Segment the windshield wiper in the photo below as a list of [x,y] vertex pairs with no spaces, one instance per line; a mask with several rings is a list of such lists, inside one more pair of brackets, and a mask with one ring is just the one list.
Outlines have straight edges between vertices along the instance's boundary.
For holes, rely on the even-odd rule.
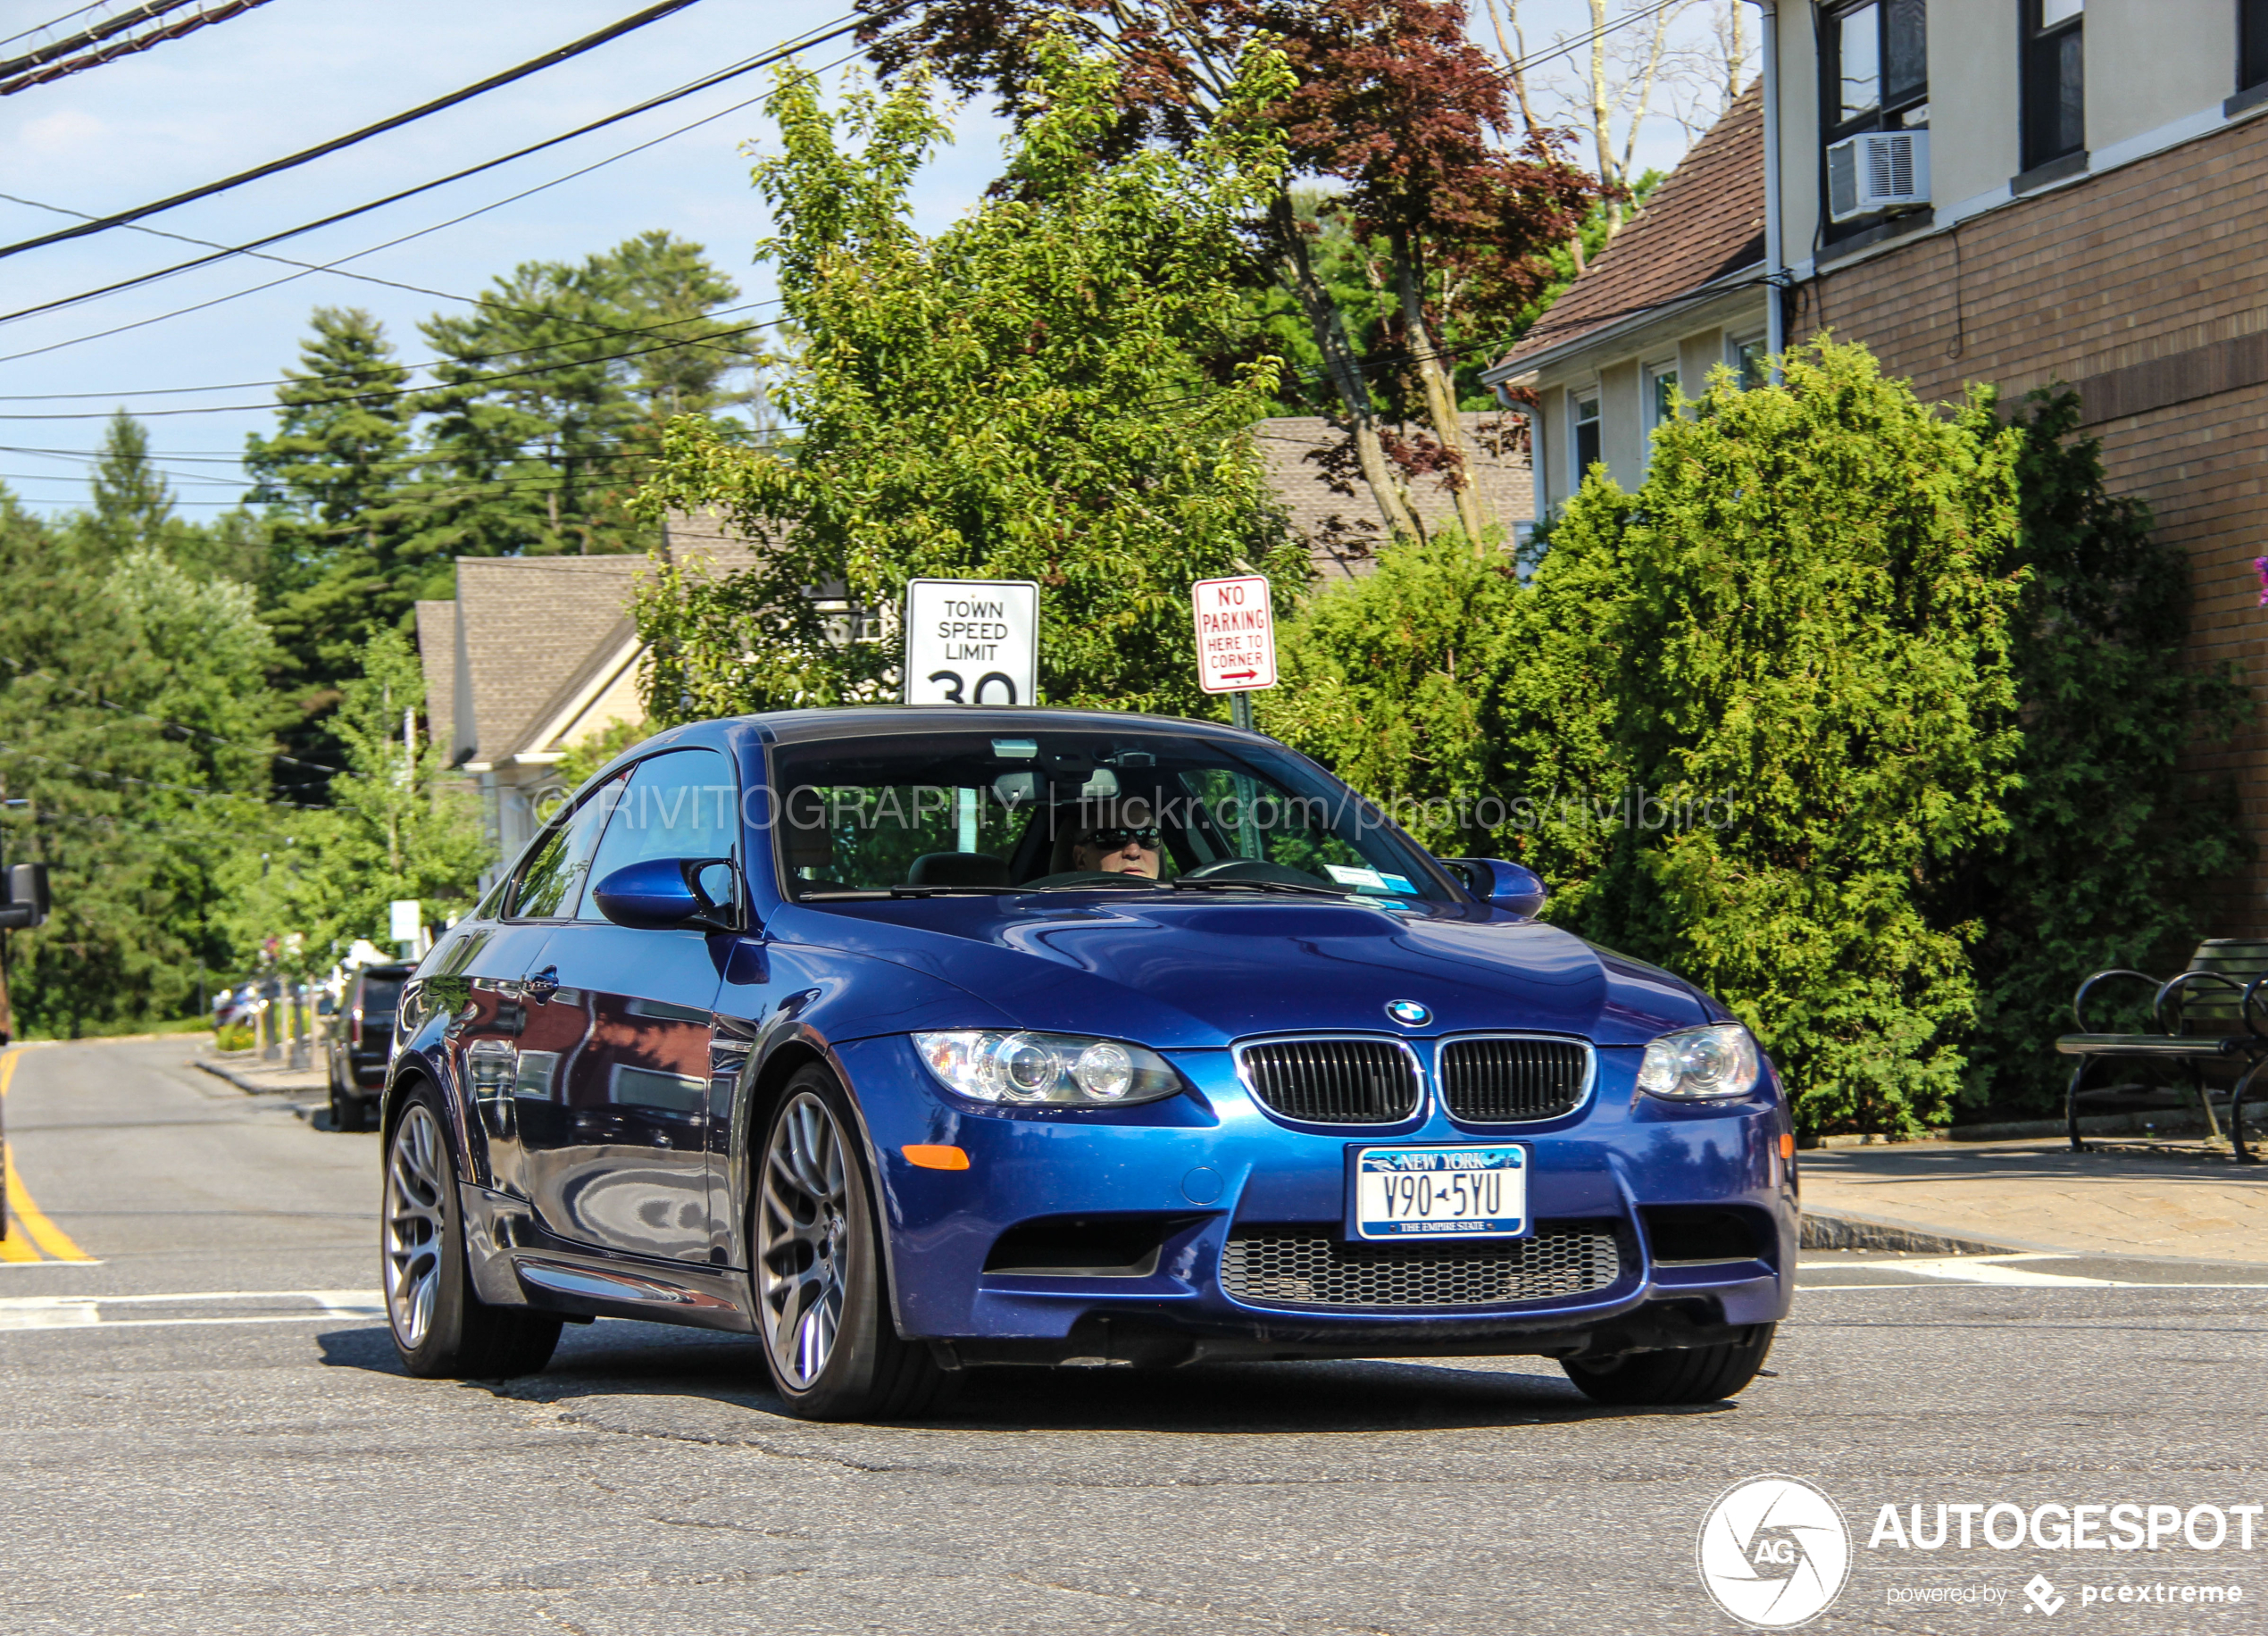
[[1323,896],[1344,898],[1351,895],[1347,889],[1320,885],[1272,880],[1180,877],[1160,884],[1168,890],[1247,890],[1285,892],[1297,895]]

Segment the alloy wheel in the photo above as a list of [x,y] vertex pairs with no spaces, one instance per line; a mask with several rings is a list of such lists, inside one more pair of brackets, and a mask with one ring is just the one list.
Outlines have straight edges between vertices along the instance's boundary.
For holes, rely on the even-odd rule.
[[757,1263],[768,1342],[780,1376],[797,1389],[812,1387],[826,1368],[841,1327],[846,1295],[850,1226],[845,1143],[834,1114],[819,1097],[805,1091],[795,1097],[773,1123],[757,1212]]
[[431,1330],[438,1295],[446,1235],[446,1197],[451,1169],[438,1122],[422,1100],[409,1105],[395,1134],[386,1171],[384,1272],[388,1315],[397,1341],[407,1351],[421,1347]]

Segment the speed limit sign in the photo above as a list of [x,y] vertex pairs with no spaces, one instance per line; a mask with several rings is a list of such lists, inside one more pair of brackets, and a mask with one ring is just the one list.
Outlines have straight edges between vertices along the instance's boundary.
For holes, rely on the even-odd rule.
[[907,704],[1032,705],[1037,694],[1038,585],[1030,581],[958,581],[917,579],[908,583],[905,626],[906,636],[904,698]]

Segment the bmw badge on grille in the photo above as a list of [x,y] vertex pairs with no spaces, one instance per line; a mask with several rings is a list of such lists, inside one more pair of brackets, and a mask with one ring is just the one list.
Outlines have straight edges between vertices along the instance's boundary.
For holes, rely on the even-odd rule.
[[1430,1021],[1431,1014],[1429,1008],[1422,1004],[1408,1000],[1397,1000],[1387,1005],[1385,1008],[1388,1015],[1398,1023],[1412,1027],[1421,1026]]

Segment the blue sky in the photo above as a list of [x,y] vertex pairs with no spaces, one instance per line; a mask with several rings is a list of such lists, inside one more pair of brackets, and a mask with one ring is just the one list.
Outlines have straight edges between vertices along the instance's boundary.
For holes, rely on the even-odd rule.
[[[273,1],[230,21],[0,102],[0,192],[96,215],[142,203],[329,138],[564,44],[638,8],[632,0]],[[380,317],[405,359],[426,356],[417,321],[462,305],[317,272],[244,295],[295,270],[241,257],[0,328],[0,477],[31,509],[52,513],[85,504],[86,455],[115,406],[144,415],[188,516],[206,517],[241,492],[233,462],[246,433],[272,424],[265,407],[234,413],[208,405],[263,405],[266,382],[292,363],[313,305],[362,305]],[[836,7],[759,0],[709,0],[563,65],[299,170],[149,219],[147,226],[223,243],[238,243],[525,145],[743,59],[835,18]],[[767,227],[741,146],[771,135],[761,110],[752,105],[556,188],[349,263],[355,271],[468,296],[520,261],[576,259],[661,226],[705,244],[754,302],[773,293],[749,249]],[[434,224],[762,95],[769,78],[759,72],[505,167],[273,247],[296,260],[322,263]],[[196,249],[129,230],[113,230],[0,263],[0,312],[11,312],[188,259]],[[957,142],[921,179],[919,223],[934,230],[970,207],[998,169],[1000,127],[980,106],[961,112]],[[1530,47],[1588,23],[1584,0],[1530,0],[1521,13]],[[0,200],[0,243],[53,230],[70,218]],[[66,11],[70,0],[13,0],[0,11],[0,32],[13,33]],[[1641,146],[1646,157],[1672,162],[1684,139],[1672,123],[1655,121]],[[805,54],[815,67],[846,54],[846,40]],[[224,296],[201,311],[142,322]]]

